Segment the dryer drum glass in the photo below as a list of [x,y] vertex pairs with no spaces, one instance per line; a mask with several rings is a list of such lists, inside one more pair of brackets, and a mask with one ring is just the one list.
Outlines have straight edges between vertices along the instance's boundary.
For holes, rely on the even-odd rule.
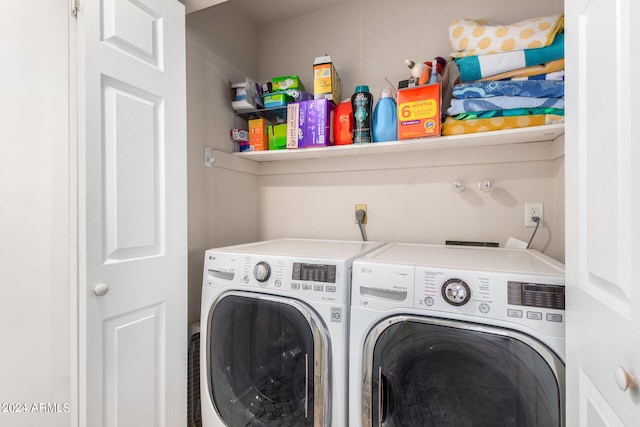
[[372,419],[375,426],[380,422],[387,427],[452,427],[476,425],[526,427],[561,426],[559,381],[542,356],[528,345],[512,337],[472,330],[409,321],[395,323],[381,333],[375,345],[371,381]]

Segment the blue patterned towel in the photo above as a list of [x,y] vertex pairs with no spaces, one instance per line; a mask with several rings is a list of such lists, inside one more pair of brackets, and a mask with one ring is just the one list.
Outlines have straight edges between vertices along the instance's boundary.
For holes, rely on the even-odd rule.
[[499,96],[519,96],[539,98],[559,98],[564,96],[564,81],[530,80],[522,81],[489,81],[465,83],[459,84],[454,86],[452,94],[456,99],[481,98],[487,98]]
[[514,81],[525,80],[537,80],[564,81],[565,73],[563,69],[559,71],[552,72],[548,73],[524,77],[514,77],[501,79],[505,81],[510,80]]
[[454,116],[466,112],[496,110],[503,110],[521,108],[551,108],[564,109],[564,99],[560,98],[542,98],[520,97],[498,96],[499,97],[487,98],[461,99],[451,99],[451,105],[447,110],[447,115]]

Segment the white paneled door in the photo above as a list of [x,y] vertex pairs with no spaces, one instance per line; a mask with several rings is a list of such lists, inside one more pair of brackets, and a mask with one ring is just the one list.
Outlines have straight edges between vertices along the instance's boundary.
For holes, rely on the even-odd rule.
[[80,324],[87,327],[80,333],[81,389],[81,415],[88,426],[177,426],[186,424],[187,294],[186,136],[184,6],[176,0],[90,0],[81,2],[78,18],[80,100],[80,170],[81,242],[86,242],[86,259],[81,259],[81,271],[86,268],[86,286],[80,293]]
[[640,422],[640,392],[632,380],[640,377],[640,147],[637,124],[640,116],[640,82],[638,78],[640,63],[636,45],[640,37],[640,3],[635,0],[566,0],[565,5],[567,36],[566,56],[567,60],[566,194],[567,338],[567,394],[569,426],[637,426]]

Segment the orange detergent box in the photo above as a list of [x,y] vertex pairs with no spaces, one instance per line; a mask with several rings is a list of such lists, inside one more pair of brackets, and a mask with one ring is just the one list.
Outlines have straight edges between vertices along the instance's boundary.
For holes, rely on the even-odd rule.
[[259,151],[268,150],[269,146],[268,143],[267,128],[267,124],[266,119],[262,118],[257,118],[248,120],[249,134],[249,145],[251,146],[250,151]]
[[441,92],[440,83],[426,85],[398,90],[397,99],[398,131],[398,139],[404,139],[417,138],[431,136],[440,136],[441,131],[440,127],[441,121]]

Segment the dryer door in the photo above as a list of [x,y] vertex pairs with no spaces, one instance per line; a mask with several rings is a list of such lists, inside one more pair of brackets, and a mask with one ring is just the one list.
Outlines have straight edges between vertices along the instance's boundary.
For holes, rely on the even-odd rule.
[[303,304],[290,299],[242,292],[230,292],[221,296],[214,304],[209,317],[208,369],[207,376],[212,394],[211,399],[221,419],[229,426],[322,426],[328,414],[329,398],[325,387],[329,382],[328,335],[322,322],[310,308]]
[[372,409],[363,414],[364,426],[407,427],[486,426],[547,427],[564,425],[564,365],[552,351],[533,338],[511,330],[448,320],[409,316],[398,316],[384,321],[370,333],[365,344],[364,366],[363,407]]

